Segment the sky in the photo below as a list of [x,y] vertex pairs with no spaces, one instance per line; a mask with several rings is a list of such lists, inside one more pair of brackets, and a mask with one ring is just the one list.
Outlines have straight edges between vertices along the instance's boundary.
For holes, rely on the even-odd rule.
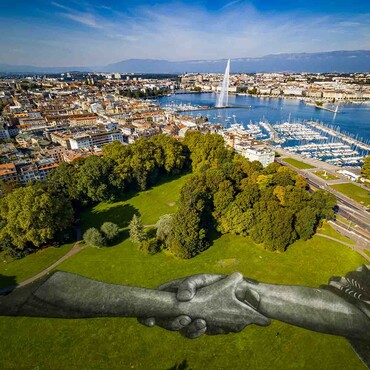
[[342,50],[370,50],[370,0],[335,0],[267,0],[263,1],[229,0],[196,0],[178,1],[160,0],[156,1],[138,0],[57,0],[53,1],[37,0],[0,0],[0,63],[42,66],[101,66],[127,59],[210,60],[228,58],[257,57],[269,54]]

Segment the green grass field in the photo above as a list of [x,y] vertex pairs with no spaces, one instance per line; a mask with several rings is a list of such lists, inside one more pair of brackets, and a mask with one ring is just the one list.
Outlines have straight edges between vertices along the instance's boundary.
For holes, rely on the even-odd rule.
[[317,233],[319,233],[327,235],[342,241],[348,244],[355,244],[355,242],[350,239],[349,239],[342,235],[331,227],[329,224],[325,223],[321,226],[321,227],[317,229]]
[[336,190],[359,203],[364,205],[368,207],[370,206],[370,191],[364,189],[354,184],[348,183],[344,183],[346,184],[339,184],[331,185],[332,188]]
[[325,171],[318,171],[313,173],[315,174],[315,175],[325,180],[336,180],[339,178]]
[[68,252],[72,248],[73,244],[69,244],[56,248],[52,247],[41,250],[34,254],[29,255],[21,259],[12,261],[5,257],[4,253],[0,253],[0,287],[4,287],[13,285],[33,276],[40,272],[51,265]]
[[297,160],[292,158],[284,158],[283,161],[299,169],[309,169],[316,168],[313,166],[308,164]]
[[[182,337],[177,333],[166,331],[160,328],[148,328],[141,325],[134,319],[106,318],[75,320],[0,317],[0,330],[4,339],[0,345],[1,369],[167,369],[186,360],[190,369],[365,369],[345,339],[312,332],[275,321],[267,328],[251,326],[240,333],[223,336],[204,336],[196,340],[190,340]],[[103,281],[152,288],[171,279],[203,272],[229,274],[235,271],[264,282],[288,284],[299,284],[316,287],[327,282],[331,276],[345,274],[366,261],[361,256],[347,247],[336,242],[317,236],[306,242],[298,241],[284,253],[273,253],[265,250],[248,239],[239,236],[225,235],[214,241],[211,248],[191,260],[179,260],[164,252],[151,256],[143,254],[126,238],[128,233],[123,233],[121,243],[113,247],[85,249],[62,264],[59,268]],[[132,206],[138,210],[146,224],[155,223],[160,215],[172,211],[178,198],[178,190],[184,178],[159,186],[120,204],[102,204],[84,213],[85,225],[96,224],[106,220],[102,215],[112,219],[123,220],[120,225],[123,229],[130,217],[121,210],[116,217],[118,207]],[[326,226],[320,232],[327,233]]]
[[81,214],[81,226],[83,231],[90,227],[99,227],[106,221],[114,222],[122,229],[126,228],[135,213],[141,216],[142,222],[146,225],[155,224],[158,220],[160,216],[169,213],[173,213],[177,210],[176,201],[178,200],[179,192],[185,180],[190,175],[186,175],[179,178],[171,180],[153,188],[143,192],[127,194],[122,200],[112,203],[107,203],[103,202],[92,208],[87,210]]

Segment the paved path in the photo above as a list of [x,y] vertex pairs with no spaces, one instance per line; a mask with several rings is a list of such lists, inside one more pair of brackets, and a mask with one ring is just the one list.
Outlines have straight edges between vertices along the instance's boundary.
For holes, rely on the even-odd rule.
[[39,273],[32,277],[18,284],[17,283],[17,287],[21,287],[27,285],[44,276],[47,274],[60,264],[66,260],[74,255],[87,247],[87,245],[80,246],[79,242],[77,242],[68,253],[67,253],[53,264]]
[[[51,272],[53,269],[68,259],[82,250],[88,247],[86,244],[82,246],[80,244],[81,240],[77,242],[76,242],[70,251],[63,256],[50,266],[39,273],[30,278],[23,281],[16,285],[3,288],[0,288],[0,294],[4,294],[9,292],[15,289],[16,288],[22,287],[31,283],[37,280]],[[77,233],[77,237],[80,238],[81,234],[81,232],[78,228],[76,231]]]

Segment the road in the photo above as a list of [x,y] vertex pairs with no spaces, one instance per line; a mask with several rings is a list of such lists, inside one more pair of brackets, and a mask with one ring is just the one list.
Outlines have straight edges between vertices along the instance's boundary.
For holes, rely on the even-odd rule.
[[[277,162],[285,166],[289,166],[297,172],[306,178],[307,183],[312,187],[318,189],[323,189],[328,191],[335,195],[337,199],[338,208],[337,213],[352,222],[365,231],[364,233],[361,233],[361,229],[357,231],[367,238],[369,238],[369,244],[370,242],[370,214],[366,209],[366,207],[361,205],[330,187],[327,180],[322,179],[318,177],[311,172],[314,170],[302,170],[295,167],[283,161],[283,158],[279,158],[275,158]],[[323,168],[318,166],[314,171],[320,170]]]

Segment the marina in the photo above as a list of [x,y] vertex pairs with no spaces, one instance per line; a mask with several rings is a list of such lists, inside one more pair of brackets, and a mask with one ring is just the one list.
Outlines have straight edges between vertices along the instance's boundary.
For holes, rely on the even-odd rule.
[[261,98],[249,96],[232,95],[228,96],[228,106],[216,108],[217,94],[207,93],[165,97],[158,99],[163,108],[196,118],[205,117],[211,123],[219,124],[226,128],[236,124],[241,124],[246,133],[253,135],[258,140],[267,142],[277,148],[281,147],[290,151],[308,158],[314,158],[343,167],[357,167],[361,166],[363,158],[370,153],[370,106],[365,104],[349,105],[342,104],[340,108],[340,114],[316,108],[296,99],[279,99]]

